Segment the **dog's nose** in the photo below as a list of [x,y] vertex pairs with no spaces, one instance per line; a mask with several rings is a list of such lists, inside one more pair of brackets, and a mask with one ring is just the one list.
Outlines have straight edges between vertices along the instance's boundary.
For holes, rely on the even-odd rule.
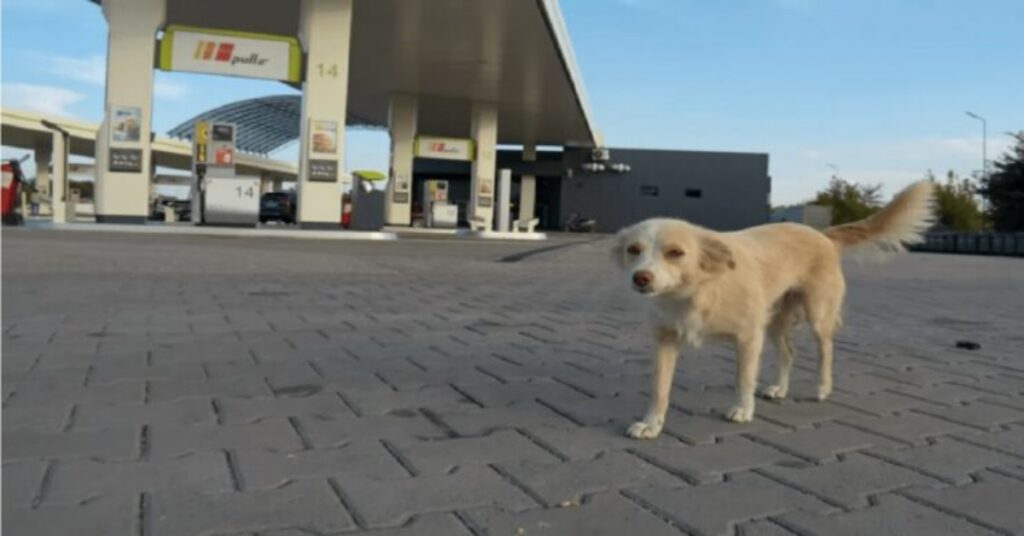
[[644,288],[648,286],[653,280],[653,276],[651,272],[645,270],[635,271],[632,278],[633,282],[637,287]]

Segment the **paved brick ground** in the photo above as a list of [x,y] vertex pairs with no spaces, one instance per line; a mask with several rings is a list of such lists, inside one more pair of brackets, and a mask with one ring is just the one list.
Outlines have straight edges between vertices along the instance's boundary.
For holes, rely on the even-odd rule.
[[[532,245],[421,241],[394,243],[314,243],[260,239],[158,237],[6,230],[3,234],[3,534],[8,535],[288,535],[363,533],[382,535],[567,534],[1024,534],[1020,502],[1024,484],[1024,263],[1012,259],[913,255],[883,266],[849,267],[850,294],[838,350],[835,399],[821,404],[800,399],[812,394],[813,357],[803,342],[793,402],[759,404],[758,419],[749,425],[727,424],[720,415],[729,404],[732,363],[727,350],[715,346],[684,355],[666,435],[652,443],[627,440],[621,432],[644,408],[649,342],[634,298],[608,266],[604,243],[555,242],[556,249],[529,256]],[[958,338],[978,341],[979,351],[955,350]]]

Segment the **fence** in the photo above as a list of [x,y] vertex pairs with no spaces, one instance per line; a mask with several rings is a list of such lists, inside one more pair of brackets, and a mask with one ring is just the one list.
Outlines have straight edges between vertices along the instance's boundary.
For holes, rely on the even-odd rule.
[[925,242],[910,248],[915,251],[985,255],[1019,256],[1024,258],[1024,232],[1008,233],[992,233],[943,232],[939,233],[929,233],[925,238]]

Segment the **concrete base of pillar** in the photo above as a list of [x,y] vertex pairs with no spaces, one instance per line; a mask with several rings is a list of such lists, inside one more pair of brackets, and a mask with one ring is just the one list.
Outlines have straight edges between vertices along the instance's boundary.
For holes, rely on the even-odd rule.
[[147,220],[145,216],[125,215],[103,215],[97,214],[95,217],[97,223],[110,224],[145,224]]
[[338,223],[336,222],[301,222],[297,225],[300,229],[323,230],[336,230],[340,231],[345,229]]

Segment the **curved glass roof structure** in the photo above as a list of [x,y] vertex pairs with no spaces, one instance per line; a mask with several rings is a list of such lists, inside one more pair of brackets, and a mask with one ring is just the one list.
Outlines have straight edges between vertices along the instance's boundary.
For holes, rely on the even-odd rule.
[[[191,140],[193,136],[194,123],[199,120],[236,124],[236,147],[240,151],[264,155],[268,154],[298,139],[300,134],[301,95],[275,95],[238,101],[223,105],[198,114],[168,131],[168,135],[181,139]],[[350,112],[347,121],[348,126],[383,127],[353,116]]]

